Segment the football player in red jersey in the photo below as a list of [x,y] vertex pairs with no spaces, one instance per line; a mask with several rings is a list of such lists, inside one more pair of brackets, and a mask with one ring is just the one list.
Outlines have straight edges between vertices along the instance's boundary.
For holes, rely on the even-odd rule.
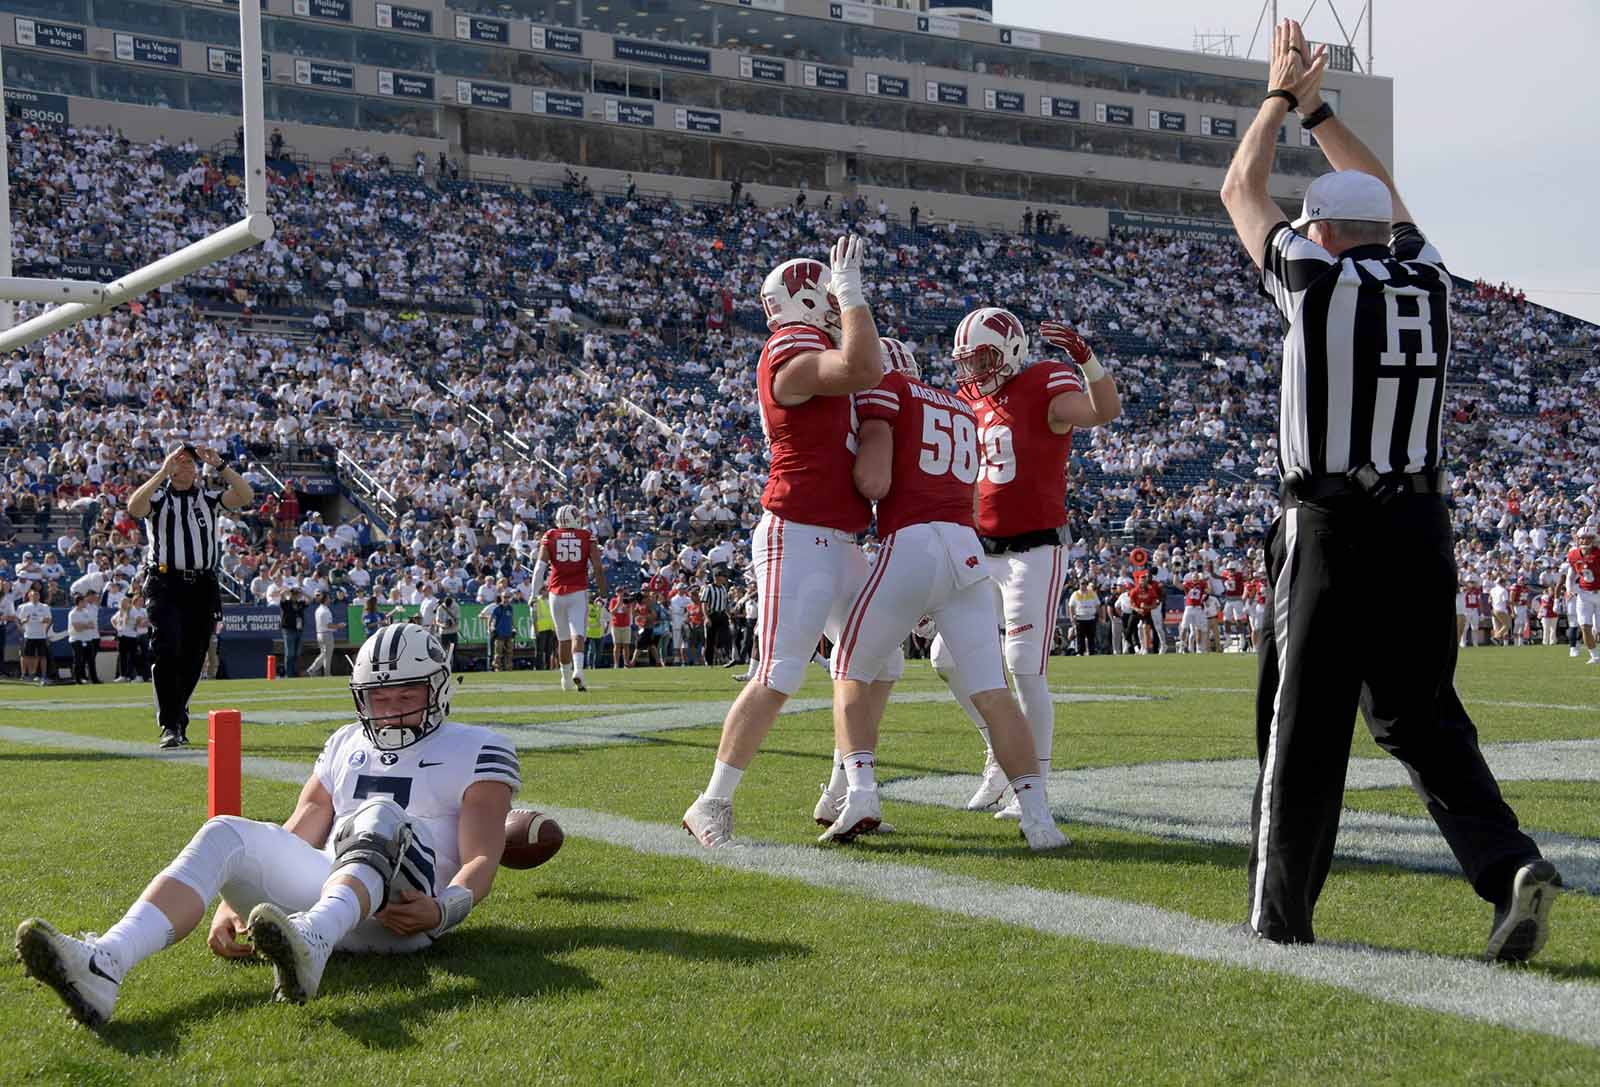
[[975,483],[981,468],[976,417],[965,400],[921,382],[912,353],[899,340],[882,341],[891,369],[877,386],[853,398],[861,430],[853,480],[860,493],[876,501],[876,519],[881,548],[869,578],[856,594],[832,658],[836,747],[842,754],[847,793],[821,840],[847,841],[882,822],[875,772],[875,753],[883,705],[873,689],[920,616],[933,618],[959,666],[965,691],[989,730],[996,757],[1021,803],[1021,831],[1032,850],[1051,849],[1068,843],[1051,816],[1029,725],[1006,685],[989,571],[974,526]]
[[[1005,662],[1022,709],[1030,724],[1043,778],[1049,775],[1055,712],[1045,677],[1059,604],[1065,586],[1067,545],[1066,465],[1075,428],[1103,425],[1121,414],[1117,387],[1086,342],[1066,324],[1047,320],[1039,331],[1046,342],[1065,351],[1072,362],[1041,360],[1028,365],[1029,340],[1020,320],[1008,310],[986,306],[967,315],[957,328],[953,352],[961,398],[975,410],[982,463],[979,474],[977,527],[1000,598]],[[982,784],[966,806],[977,811],[997,804],[1008,786],[986,734],[987,755]],[[934,665],[971,715],[970,700],[962,686],[963,663],[958,668],[940,637],[932,647]],[[997,816],[1016,819],[1020,813],[1014,799]]]
[[545,584],[548,570],[548,601],[558,640],[562,690],[585,691],[583,665],[588,609],[588,583],[592,572],[598,595],[606,593],[606,578],[591,531],[581,527],[581,516],[575,505],[560,506],[555,517],[556,527],[545,534],[541,542],[533,580],[535,590]]
[[1594,529],[1583,525],[1574,533],[1574,546],[1567,552],[1567,588],[1575,603],[1577,621],[1581,629],[1583,641],[1589,652],[1588,664],[1600,664],[1600,653],[1596,646],[1596,618],[1600,613],[1600,546],[1596,546]]
[[1200,653],[1205,651],[1207,639],[1207,626],[1206,603],[1209,592],[1209,579],[1197,570],[1191,572],[1182,583],[1185,605],[1180,624],[1180,641],[1179,652]]
[[1244,598],[1246,580],[1237,563],[1229,562],[1224,568],[1221,579],[1223,583],[1223,631],[1225,635],[1237,634],[1244,635],[1247,631],[1247,605]]
[[[884,374],[877,328],[862,291],[862,239],[852,236],[836,241],[829,265],[805,257],[784,262],[766,276],[760,295],[771,333],[759,359],[756,384],[762,426],[769,448],[769,478],[762,497],[764,512],[752,535],[753,568],[757,585],[761,663],[728,712],[709,785],[684,814],[683,826],[708,848],[730,843],[733,834],[732,799],[737,784],[787,700],[797,688],[824,632],[837,644],[848,608],[869,570],[856,538],[870,524],[871,508],[852,483],[856,449],[856,422],[851,396],[875,387]],[[885,702],[900,665],[890,662],[893,673],[874,685],[870,698]]]

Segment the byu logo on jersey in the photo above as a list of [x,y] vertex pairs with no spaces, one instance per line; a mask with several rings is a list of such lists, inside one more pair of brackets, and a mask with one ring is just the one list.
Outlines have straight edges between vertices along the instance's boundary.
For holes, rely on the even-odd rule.
[[367,752],[363,750],[358,750],[351,753],[348,760],[350,768],[359,769],[365,765],[367,760]]
[[384,752],[380,757],[381,764],[385,766],[392,766],[399,761],[398,753],[392,752]]

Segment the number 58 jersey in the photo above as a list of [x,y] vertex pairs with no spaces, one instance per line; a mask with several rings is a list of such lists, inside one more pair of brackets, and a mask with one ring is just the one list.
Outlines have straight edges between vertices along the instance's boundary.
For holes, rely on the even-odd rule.
[[983,462],[978,479],[979,506],[977,531],[985,537],[1009,537],[1037,531],[1058,529],[1067,522],[1066,495],[1067,484],[1066,463],[1071,451],[1072,434],[1052,431],[1048,419],[1050,401],[1059,394],[1085,390],[1077,368],[1065,363],[1045,360],[1033,363],[989,396],[978,395],[971,387],[964,387],[961,394],[975,412]]
[[945,522],[973,528],[973,488],[981,465],[976,422],[971,408],[951,393],[936,389],[900,371],[889,371],[875,388],[854,395],[854,411],[862,424],[877,419],[888,423],[893,431],[893,463],[890,490],[877,504],[877,535],[881,540],[910,524]]

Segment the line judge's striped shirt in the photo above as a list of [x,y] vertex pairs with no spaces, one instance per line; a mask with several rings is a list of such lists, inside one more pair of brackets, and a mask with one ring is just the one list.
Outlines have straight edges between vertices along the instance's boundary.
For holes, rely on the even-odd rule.
[[729,594],[726,588],[713,583],[703,586],[700,595],[700,601],[707,616],[719,613],[727,613],[729,606]]
[[1452,282],[1440,255],[1412,223],[1395,224],[1390,245],[1357,245],[1337,257],[1281,222],[1267,235],[1260,287],[1286,320],[1280,398],[1279,467],[1284,474],[1296,469],[1308,475],[1341,474],[1369,463],[1380,473],[1432,471],[1442,465],[1441,420],[1450,350],[1449,294]]
[[150,514],[143,520],[147,540],[146,560],[149,564],[174,570],[215,572],[219,555],[217,523],[225,487],[205,487],[198,481],[187,490],[174,489],[170,480],[161,485],[152,496]]

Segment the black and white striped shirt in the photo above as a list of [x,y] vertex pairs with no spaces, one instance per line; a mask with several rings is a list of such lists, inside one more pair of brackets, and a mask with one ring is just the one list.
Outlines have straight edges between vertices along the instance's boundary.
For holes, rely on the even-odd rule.
[[164,566],[171,570],[215,572],[219,555],[217,524],[225,487],[205,487],[198,481],[187,490],[174,489],[170,481],[163,483],[150,498],[150,514],[143,521],[147,539],[146,562],[159,568]]
[[700,594],[700,600],[707,618],[715,614],[728,612],[729,596],[727,589],[714,583],[703,587]]
[[1279,467],[1284,474],[1297,470],[1309,475],[1341,474],[1370,463],[1379,473],[1432,471],[1442,466],[1441,421],[1450,348],[1449,294],[1452,282],[1440,255],[1412,223],[1396,224],[1389,245],[1357,246],[1336,257],[1282,222],[1267,235],[1260,287],[1286,319],[1280,398]]

